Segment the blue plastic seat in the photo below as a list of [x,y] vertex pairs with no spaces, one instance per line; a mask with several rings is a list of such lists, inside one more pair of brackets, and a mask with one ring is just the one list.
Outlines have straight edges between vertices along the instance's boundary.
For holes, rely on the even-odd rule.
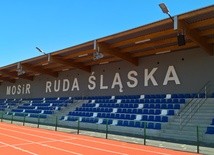
[[171,99],[167,99],[166,102],[168,103],[172,103],[174,101]]
[[111,113],[110,116],[110,118],[114,118],[116,114],[115,113]]
[[156,104],[151,104],[150,103],[149,108],[154,109],[155,105]]
[[132,121],[129,121],[129,127],[134,127],[135,126],[134,123],[136,122]]
[[130,119],[133,120],[137,119],[136,118],[136,115],[132,114]]
[[137,114],[142,114],[142,112],[143,114],[142,109],[137,109]]
[[160,130],[161,128],[161,123],[155,123],[154,129]]
[[117,113],[122,113],[122,109],[120,108],[118,108],[117,111]]
[[154,123],[148,123],[147,128],[150,129],[154,129]]
[[147,115],[143,115],[141,120],[143,121],[147,121],[148,120],[148,116]]
[[131,115],[130,114],[126,114],[125,117],[125,119],[129,119],[130,120],[131,119]]
[[145,108],[149,108],[149,104],[144,104],[143,108],[144,107]]
[[142,126],[141,127],[141,122],[135,122],[134,127],[141,128]]
[[185,103],[185,99],[183,98],[179,100],[179,103]]
[[161,110],[160,109],[156,109],[154,114],[156,115],[160,115],[161,114]]
[[180,104],[175,104],[174,107],[174,109],[180,109]]
[[176,98],[171,101],[174,103],[179,103],[178,99]]
[[132,113],[132,110],[134,109],[127,109],[127,113]]
[[148,121],[154,121],[155,119],[156,118],[152,115],[151,115],[149,116],[148,117]]
[[167,109],[167,104],[161,104],[161,109]]
[[167,109],[173,109],[173,104],[168,104]]
[[168,117],[166,116],[162,116],[162,122],[168,122]]
[[214,127],[212,126],[208,127],[207,126],[206,134],[214,134]]
[[121,113],[126,113],[126,109],[124,108],[123,108]]
[[143,109],[142,113],[145,114],[149,114],[149,113],[148,109]]
[[159,104],[155,104],[155,108],[154,106],[155,109],[160,109],[161,105]]
[[156,99],[155,102],[156,103],[160,103],[162,101],[160,99]]
[[125,119],[125,114],[121,114],[120,117],[120,119]]
[[154,109],[150,109],[149,112],[149,114],[153,114],[151,115],[155,114],[155,110]]
[[115,117],[117,119],[121,118],[120,117],[120,114],[116,114]]
[[161,122],[161,116],[157,115],[159,116],[155,116],[155,121],[157,122]]
[[129,121],[124,121],[123,124],[123,126],[129,126]]
[[117,123],[118,126],[122,126],[123,125],[123,121],[121,120],[120,119]]
[[174,115],[174,110],[168,110],[167,116],[168,115]]

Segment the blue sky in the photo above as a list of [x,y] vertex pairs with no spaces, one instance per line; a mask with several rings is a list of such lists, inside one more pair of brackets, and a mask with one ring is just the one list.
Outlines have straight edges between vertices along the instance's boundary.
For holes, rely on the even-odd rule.
[[163,1],[157,0],[0,0],[0,52],[1,56],[0,63],[0,67],[41,55],[35,48],[37,46],[47,53],[80,44],[85,42],[103,37],[130,29],[163,19],[168,18],[168,16],[162,12],[158,5],[159,3],[164,2],[167,6],[172,16],[180,14],[194,10],[211,5],[213,5],[213,0],[167,0]]

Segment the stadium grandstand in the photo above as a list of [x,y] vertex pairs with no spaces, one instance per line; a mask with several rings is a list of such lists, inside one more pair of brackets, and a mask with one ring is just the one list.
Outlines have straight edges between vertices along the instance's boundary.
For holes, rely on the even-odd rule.
[[[194,144],[199,143],[203,146],[214,146],[214,73],[212,67],[214,67],[214,5],[182,14],[177,16],[177,24],[176,29],[173,20],[169,18],[112,35],[97,39],[71,47],[39,56],[26,60],[14,63],[0,68],[0,103],[1,121],[14,119],[12,121],[23,121],[35,123],[39,122],[51,126],[57,122],[57,126],[68,128],[79,128],[79,124],[82,130],[100,132],[104,132],[108,129],[108,133],[137,137],[144,137],[145,131],[148,139],[174,142],[184,144]],[[37,47],[38,51],[43,51]]]

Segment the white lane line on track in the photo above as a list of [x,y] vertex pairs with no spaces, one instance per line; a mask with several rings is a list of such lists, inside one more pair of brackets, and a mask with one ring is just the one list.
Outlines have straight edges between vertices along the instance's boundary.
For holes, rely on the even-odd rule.
[[[38,142],[35,142],[21,138],[15,137],[16,136],[11,136],[7,134],[0,133],[0,135],[2,135],[15,139],[22,140],[27,142],[31,142],[35,144],[47,147],[58,150],[65,152],[70,153],[77,155],[82,155],[82,154],[71,151],[70,151],[63,149],[51,146],[50,146],[46,144],[42,144]],[[9,143],[8,145],[10,145]],[[36,153],[35,155],[37,155]]]
[[[92,149],[101,151],[106,152],[117,154],[122,155],[127,155],[129,154],[123,153],[122,153],[114,151],[104,149],[93,147],[80,144],[69,142],[62,141],[62,143],[70,144],[83,147]],[[15,131],[10,129],[5,129],[0,127],[0,129],[13,132],[18,133],[19,133],[32,136],[41,138],[46,139],[53,140],[55,140],[51,138],[47,138],[43,136],[38,136],[33,134],[29,134],[24,132]],[[42,145],[47,145],[45,144],[40,144]],[[15,138],[19,139],[18,137]],[[35,144],[39,144],[40,143],[37,143]],[[26,141],[28,141],[27,139]],[[31,140],[30,142],[32,142]]]
[[[75,137],[78,139],[76,140],[81,140],[91,142],[102,144],[106,145],[119,147],[121,148],[135,150],[143,152],[147,152],[152,153],[163,155],[174,155],[172,154],[159,152],[150,150],[148,150],[140,148],[136,148],[125,146],[114,144],[109,143],[105,142],[101,142],[93,140],[85,139],[79,137]],[[44,130],[42,131],[37,129],[38,128],[30,128],[32,129],[25,128],[21,126],[17,126],[15,125],[10,127],[16,128],[23,129],[21,130],[33,131],[39,133],[44,133],[50,135],[51,135],[53,134],[47,131],[44,131],[46,129],[42,129]],[[55,135],[62,137],[66,137],[68,136],[62,135],[58,132],[53,131],[51,132],[55,132]],[[6,125],[2,125],[4,126],[8,126],[8,124]]]
[[0,143],[15,149],[20,151],[25,152],[32,155],[38,155],[38,154],[31,152],[27,150],[23,149],[20,148],[6,143],[2,142],[0,142]]
[[[14,144],[11,146],[21,146],[35,144],[39,143],[42,144],[48,143],[59,142],[67,141],[71,140],[75,140],[77,138],[68,138],[70,139],[56,140],[42,141],[38,142],[34,142],[22,143]],[[0,148],[4,148],[9,146],[6,145],[2,145],[4,146],[0,146]]]

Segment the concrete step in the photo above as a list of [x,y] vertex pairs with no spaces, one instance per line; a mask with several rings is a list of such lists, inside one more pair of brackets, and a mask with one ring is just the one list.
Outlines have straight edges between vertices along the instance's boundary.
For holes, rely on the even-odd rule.
[[169,120],[169,124],[168,122],[165,126],[162,126],[162,131],[161,129],[160,135],[161,137],[166,138],[191,141],[196,141],[197,136],[196,131],[197,130],[196,126],[199,126],[200,139],[206,142],[206,140],[214,143],[214,136],[208,136],[205,134],[207,127],[211,122],[214,116],[214,99],[207,99],[205,103],[196,111],[190,119],[191,120],[188,120],[186,119],[190,117],[184,117],[188,115],[187,109],[185,109],[181,112],[180,116],[181,115],[184,121],[185,120],[188,122],[182,121],[184,125],[181,131],[180,124],[180,120],[179,116],[176,116],[176,115]]
[[[187,135],[180,133],[161,133],[160,137],[170,139],[172,139],[176,141],[177,140],[181,140],[185,141],[196,142],[197,140],[197,136],[195,135]],[[202,137],[199,138],[202,139]]]

